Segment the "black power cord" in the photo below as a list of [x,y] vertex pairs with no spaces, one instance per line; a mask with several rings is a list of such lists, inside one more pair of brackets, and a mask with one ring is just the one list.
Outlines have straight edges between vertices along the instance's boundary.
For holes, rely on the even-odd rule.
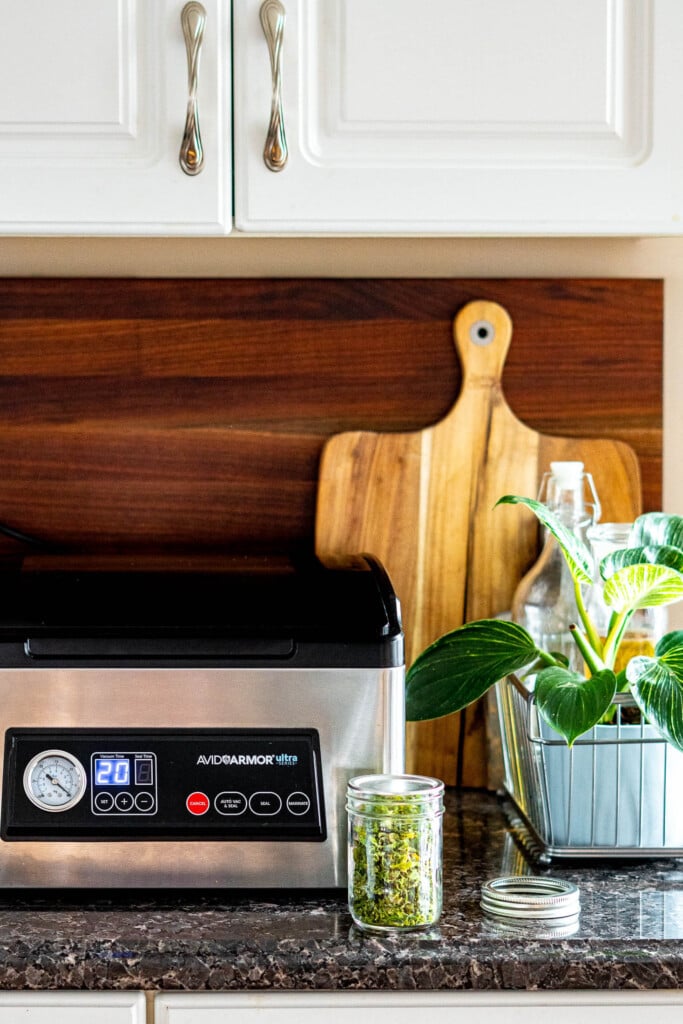
[[26,545],[46,550],[55,551],[55,545],[42,539],[26,533],[8,525],[0,521],[0,533],[10,538]]

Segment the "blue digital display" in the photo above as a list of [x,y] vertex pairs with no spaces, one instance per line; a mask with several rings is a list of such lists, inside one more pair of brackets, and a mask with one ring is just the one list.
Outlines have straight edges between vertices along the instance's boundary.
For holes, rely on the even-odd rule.
[[95,786],[126,786],[130,784],[130,761],[126,758],[95,758]]

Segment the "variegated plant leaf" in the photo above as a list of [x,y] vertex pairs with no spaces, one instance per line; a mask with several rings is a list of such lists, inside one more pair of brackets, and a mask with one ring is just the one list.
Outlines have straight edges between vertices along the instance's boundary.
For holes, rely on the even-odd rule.
[[628,547],[665,546],[669,546],[683,549],[683,517],[659,512],[650,512],[640,516],[635,520],[628,542]]
[[631,609],[659,606],[670,604],[683,598],[683,573],[667,566],[644,563],[639,563],[626,566],[618,570],[605,582],[603,590],[603,599],[606,605],[618,613]]
[[650,545],[645,547],[627,548],[621,549],[611,552],[604,557],[600,563],[600,573],[603,579],[607,579],[620,569],[630,565],[645,563],[664,565],[683,573],[683,550],[676,547],[664,545]]
[[460,627],[442,636],[422,652],[409,668],[406,678],[406,718],[415,721],[437,718],[463,708],[484,694],[490,687],[510,673],[519,671],[534,661],[539,651],[526,630],[514,623],[496,619],[484,619]]
[[676,630],[670,632],[665,635],[657,642],[655,652],[656,656],[662,659],[667,665],[683,679],[683,630]]
[[555,513],[542,503],[533,499],[512,495],[507,495],[500,498],[496,504],[521,504],[529,508],[556,539],[563,552],[573,578],[580,583],[590,583],[592,579],[593,560],[590,551],[583,541],[564,525]]
[[643,714],[669,742],[683,752],[683,631],[674,631],[664,636],[657,644],[654,657],[639,656],[632,659],[625,670],[634,697]]

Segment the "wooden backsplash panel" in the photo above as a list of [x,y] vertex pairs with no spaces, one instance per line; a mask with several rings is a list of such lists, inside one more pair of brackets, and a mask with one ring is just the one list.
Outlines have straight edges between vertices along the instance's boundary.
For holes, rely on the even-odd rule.
[[518,416],[536,430],[552,434],[619,438],[633,445],[641,460],[645,509],[661,504],[662,282],[654,280],[294,279],[265,280],[0,279],[0,521],[62,545],[88,551],[130,549],[161,552],[237,550],[291,550],[312,544],[318,457],[327,436],[351,429],[414,430],[440,419],[456,399],[461,378],[451,338],[452,317],[465,302],[481,297],[502,303],[512,315],[514,333],[504,379],[505,395]]

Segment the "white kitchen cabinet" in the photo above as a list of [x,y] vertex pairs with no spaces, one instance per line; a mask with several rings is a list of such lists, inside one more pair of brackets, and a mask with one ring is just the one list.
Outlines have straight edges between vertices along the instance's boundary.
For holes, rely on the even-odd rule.
[[397,232],[490,234],[680,234],[683,230],[683,132],[681,128],[683,5],[679,0],[575,0],[571,3],[549,3],[545,0],[392,0],[282,0],[284,19],[279,66],[280,103],[288,152],[286,164],[276,172],[265,166],[263,151],[273,101],[271,60],[259,15],[262,0],[233,0],[236,228],[253,232]]
[[116,992],[23,991],[19,992],[0,992],[0,1021],[4,1024],[146,1024],[146,1001],[143,993]]
[[222,0],[202,0],[206,18],[196,78],[196,98],[204,161],[201,172],[187,175],[180,167],[179,156],[190,95],[190,65],[181,23],[182,0],[26,0],[15,4],[3,3],[3,23],[0,38],[0,230],[4,233],[35,234],[222,234],[230,230],[232,212],[230,72],[230,5]]
[[585,1024],[640,1024],[648,1012],[658,1024],[680,1024],[683,1007],[683,992],[604,992],[582,991],[560,992],[453,992],[443,991],[386,993],[376,992],[334,992],[326,993],[303,992],[195,993],[175,993],[158,995],[155,999],[154,1024],[306,1024],[320,1024],[411,1024],[423,1020],[441,1024],[546,1024],[550,1018],[555,1024],[575,1024],[578,1015]]

